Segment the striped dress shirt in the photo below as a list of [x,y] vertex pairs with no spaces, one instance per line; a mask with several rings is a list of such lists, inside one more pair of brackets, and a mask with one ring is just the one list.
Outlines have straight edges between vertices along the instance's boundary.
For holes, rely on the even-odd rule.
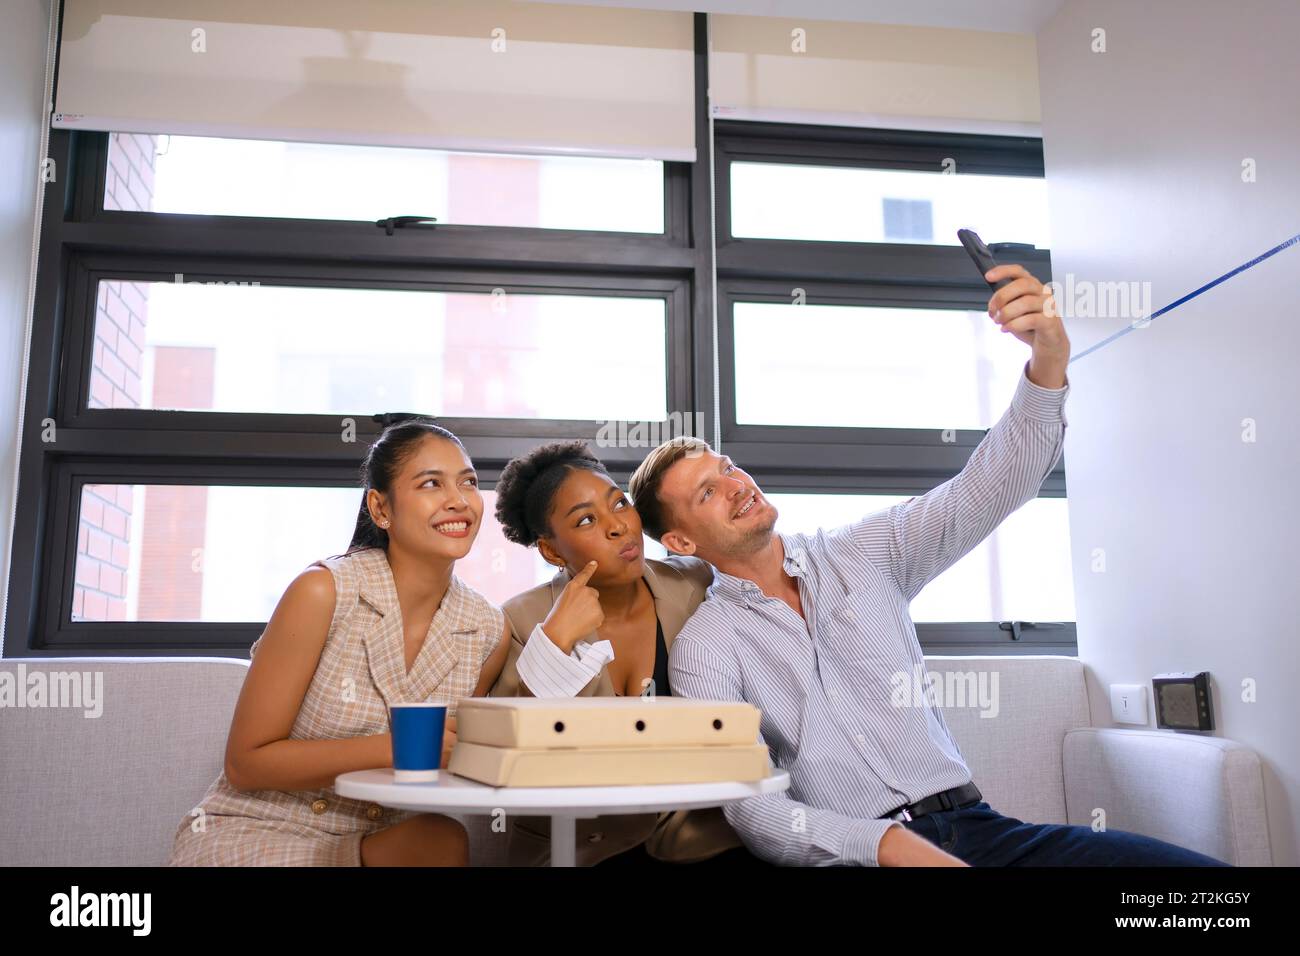
[[927,493],[832,530],[779,535],[785,549],[784,571],[798,581],[803,618],[782,600],[766,595],[755,583],[717,570],[706,598],[679,633],[670,653],[670,681],[678,696],[750,702],[761,709],[760,737],[774,766],[790,772],[791,786],[787,792],[750,798],[723,808],[728,820],[752,852],[770,862],[794,865],[878,865],[878,843],[895,821],[878,818],[898,807],[970,781],[972,776],[932,695],[897,706],[899,678],[924,672],[924,659],[908,606],[924,586],[982,541],[1013,511],[1034,497],[1062,452],[1066,423],[1063,406],[1070,386],[1047,390],[1028,381],[1025,367],[1008,411],[987,433],[959,474]]

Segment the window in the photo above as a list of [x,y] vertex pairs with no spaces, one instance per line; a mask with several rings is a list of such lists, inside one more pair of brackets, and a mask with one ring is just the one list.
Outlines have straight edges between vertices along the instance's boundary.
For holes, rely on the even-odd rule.
[[985,429],[992,426],[1008,406],[1027,358],[1025,346],[990,322],[986,312],[914,308],[893,308],[736,301],[733,307],[734,318],[737,422],[741,424],[944,429]]
[[[956,474],[1006,406],[1028,354],[1020,343],[991,333],[984,311],[989,292],[952,234],[965,224],[991,239],[1034,244],[1016,258],[1050,279],[1040,142],[1013,138],[718,121],[698,163],[493,155],[54,129],[49,146],[59,177],[47,186],[15,528],[10,584],[5,654],[244,654],[290,580],[313,560],[346,550],[361,499],[356,476],[363,449],[386,423],[409,414],[432,415],[464,440],[485,489],[484,527],[458,574],[496,602],[552,576],[537,554],[505,542],[491,514],[492,488],[505,462],[547,440],[585,438],[622,483],[658,439],[687,431],[714,439],[779,503],[783,529],[839,524],[932,488]],[[1074,653],[1064,463],[1033,500],[923,593],[911,608],[927,651]],[[707,129],[705,67],[696,82],[697,130]],[[437,217],[437,224],[375,225],[400,215]],[[706,60],[705,32],[697,18],[697,60]]]
[[[622,481],[645,453],[641,447],[595,447],[600,427],[613,420],[657,424],[682,420],[699,388],[691,352],[694,289],[701,266],[691,244],[692,169],[677,163],[443,154],[56,130],[50,139],[60,177],[44,221],[38,323],[52,338],[34,343],[17,538],[37,560],[13,563],[7,654],[240,653],[256,638],[286,585],[312,561],[347,549],[360,500],[356,476],[362,450],[387,422],[408,414],[431,415],[464,440],[488,495],[483,530],[458,574],[499,602],[553,575],[536,553],[505,542],[491,513],[491,488],[506,461],[549,439],[587,438]],[[436,227],[377,229],[375,221],[406,213],[438,215]]]
[[[1042,621],[1073,621],[1075,613],[1071,580],[1067,499],[1039,497],[1012,513],[989,537],[928,585],[911,604],[911,617],[917,623],[1003,620]],[[777,494],[768,496],[779,512],[777,528],[783,532],[807,532],[844,525],[908,499],[906,495]]]
[[978,222],[976,229],[987,242],[1007,240],[1048,248],[1046,181],[1039,177],[964,173],[959,163],[956,174],[944,174],[942,164],[925,171],[736,161],[730,165],[732,235],[736,237],[857,242],[905,242],[957,245],[956,230]]
[[[88,407],[343,415],[415,409],[440,417],[663,420],[667,413],[666,302],[661,298],[515,294],[506,292],[452,293],[390,289],[261,285],[257,280],[199,281],[178,274],[173,282],[100,281]],[[581,369],[582,375],[554,375],[561,368]],[[583,361],[598,345],[602,354]]]
[[900,199],[887,197],[882,199],[884,226],[884,239],[891,241],[931,242],[934,238],[932,204],[931,200]]
[[[833,527],[928,491],[954,475],[1009,405],[1030,354],[1027,346],[994,327],[985,310],[990,291],[956,239],[957,228],[971,226],[988,241],[1018,244],[1002,261],[1019,261],[1045,282],[1051,279],[1041,144],[1011,137],[809,127],[717,121],[714,166],[718,187],[718,326],[720,427],[724,449],[752,474],[778,507],[783,531]],[[989,538],[927,586],[911,607],[923,648],[936,653],[1074,653],[1074,613],[1063,459],[1044,483],[1038,497],[1012,514]]]
[[[104,621],[203,622],[256,622],[268,620],[288,583],[317,559],[345,552],[351,539],[362,495],[358,488],[285,487],[183,484],[85,485],[81,488],[76,561],[69,622]],[[457,565],[456,574],[497,604],[551,577],[554,572],[534,549],[524,550],[506,541],[494,516],[495,494],[486,490],[480,529],[471,553]]]
[[103,199],[105,209],[183,214],[371,221],[397,215],[427,215],[447,224],[655,233],[664,232],[664,165],[661,161],[552,156],[514,156],[434,150],[172,136],[147,137],[110,133],[110,162]]

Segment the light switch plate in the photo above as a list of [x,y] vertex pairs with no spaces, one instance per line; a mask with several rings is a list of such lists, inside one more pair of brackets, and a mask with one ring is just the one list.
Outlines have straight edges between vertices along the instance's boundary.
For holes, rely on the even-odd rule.
[[1149,725],[1146,686],[1140,685],[1111,684],[1109,688],[1112,714],[1112,719],[1118,723]]

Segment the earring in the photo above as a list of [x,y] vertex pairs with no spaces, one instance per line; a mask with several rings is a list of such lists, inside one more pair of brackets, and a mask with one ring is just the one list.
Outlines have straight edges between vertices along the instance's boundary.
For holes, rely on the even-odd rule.
[[385,520],[381,521],[380,525],[382,528],[386,528],[389,526],[389,522],[386,518]]

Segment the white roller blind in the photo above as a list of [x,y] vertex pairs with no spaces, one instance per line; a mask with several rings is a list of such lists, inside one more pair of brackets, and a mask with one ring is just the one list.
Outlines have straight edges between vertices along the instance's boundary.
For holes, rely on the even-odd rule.
[[718,15],[711,17],[710,95],[715,116],[723,118],[1035,135],[1039,133],[1038,67],[1035,38],[1028,35],[952,29],[762,17]]
[[66,0],[54,125],[67,128],[448,149],[694,160],[692,17],[689,13],[455,0]]

